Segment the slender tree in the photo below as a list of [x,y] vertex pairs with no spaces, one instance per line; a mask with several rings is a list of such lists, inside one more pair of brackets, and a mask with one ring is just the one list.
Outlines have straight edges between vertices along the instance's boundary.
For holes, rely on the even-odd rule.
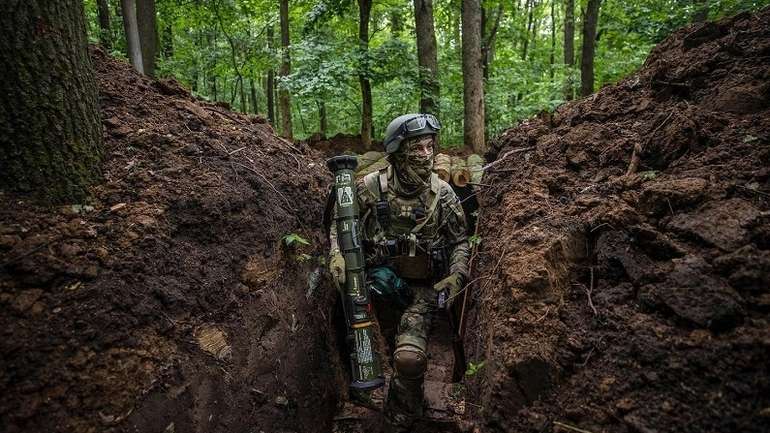
[[[268,67],[267,74],[265,81],[265,87],[267,110],[266,109],[269,123],[275,127],[275,113],[274,109],[275,105],[274,98],[275,94],[274,89],[275,80],[273,67]],[[272,24],[268,24],[266,31],[268,50],[272,55],[274,46],[274,33]]]
[[136,13],[140,47],[142,58],[143,70],[146,75],[151,76],[155,76],[156,60],[159,50],[159,41],[157,29],[156,9],[155,0],[136,0]]
[[421,88],[420,111],[426,113],[439,114],[439,96],[440,89],[437,74],[437,46],[434,26],[433,9],[432,0],[414,0],[415,27],[416,33],[417,51]]
[[260,110],[258,100],[256,88],[256,86],[253,78],[249,79],[250,90],[250,94],[252,110],[254,114],[258,114]]
[[[289,48],[290,43],[289,26],[288,0],[280,0],[280,23],[281,37],[282,59],[279,73],[281,77],[287,77],[291,71]],[[288,90],[282,86],[279,92],[279,106],[282,128],[282,135],[289,139],[293,138],[290,96]]]
[[78,202],[87,197],[89,185],[99,178],[102,153],[102,133],[96,84],[88,52],[83,2],[70,0],[26,0],[0,2],[0,62],[4,65],[0,72],[0,161],[0,189],[30,194],[47,203]]
[[575,60],[574,59],[574,0],[565,0],[564,41],[564,63],[566,66],[566,79],[564,87],[564,96],[566,100],[570,100],[574,98],[573,68]]
[[142,56],[136,11],[136,5],[135,0],[121,0],[121,8],[125,34],[126,34],[127,52],[129,60],[136,70],[141,73],[144,73],[143,56]]
[[708,13],[709,7],[708,0],[693,0],[694,12],[692,18],[692,22],[705,22],[708,18]]
[[97,3],[98,20],[100,29],[99,39],[101,44],[105,49],[110,50],[112,46],[110,18],[110,12],[107,0],[98,0]]
[[319,115],[319,133],[322,138],[324,138],[327,136],[328,128],[328,122],[327,118],[326,105],[324,101],[320,99],[316,101],[318,107]]
[[369,25],[371,9],[372,4],[371,0],[358,0],[359,12],[359,48],[361,52],[362,64],[359,71],[359,80],[362,97],[361,140],[365,149],[370,149],[372,141],[373,113],[373,107],[371,85],[368,75],[369,73],[369,60],[368,56],[369,40]]
[[600,4],[600,0],[588,0],[588,2],[584,18],[583,27],[583,41],[581,59],[581,96],[587,96],[594,92],[594,62],[596,35]]
[[492,26],[487,32],[485,23],[483,18],[482,21],[482,29],[485,30],[486,35],[482,41],[483,74],[485,82],[488,78],[489,74],[490,65],[494,57],[495,41],[501,19],[503,15],[503,3],[502,1],[498,3],[496,15]]
[[464,142],[466,146],[472,148],[474,152],[482,154],[487,150],[485,139],[484,123],[485,118],[481,42],[481,8],[479,0],[463,0],[462,19],[462,55],[464,94]]
[[555,5],[555,1],[551,0],[550,6],[551,22],[551,47],[549,61],[549,75],[551,80],[553,81],[554,75],[554,68],[556,45],[556,26]]

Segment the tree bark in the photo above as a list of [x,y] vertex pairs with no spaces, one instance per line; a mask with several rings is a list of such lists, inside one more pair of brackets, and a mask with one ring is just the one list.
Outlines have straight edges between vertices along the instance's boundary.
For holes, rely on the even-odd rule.
[[692,19],[693,23],[701,22],[705,22],[708,18],[708,11],[709,9],[708,0],[693,0],[694,12]]
[[588,0],[583,26],[583,40],[581,60],[581,96],[587,96],[594,92],[594,62],[596,34],[600,4],[600,0]]
[[[288,0],[280,0],[280,21],[282,56],[282,60],[279,73],[281,77],[287,77],[291,70],[289,48],[290,40],[289,29]],[[282,136],[289,139],[293,138],[290,95],[287,89],[281,88],[279,91],[279,106],[282,128]]]
[[371,0],[358,0],[359,12],[359,48],[361,51],[363,60],[359,72],[359,80],[362,96],[361,140],[364,148],[369,150],[372,142],[373,111],[372,102],[371,84],[368,78],[369,68],[368,48],[369,46],[369,26],[371,7],[372,5]]
[[98,18],[100,30],[100,42],[103,47],[109,51],[112,47],[112,43],[110,21],[110,12],[107,0],[97,0],[97,4]]
[[250,93],[252,109],[254,114],[258,114],[260,110],[259,109],[258,99],[254,80],[252,77],[249,81],[250,85]]
[[475,153],[484,154],[487,149],[485,139],[484,122],[485,116],[481,43],[481,8],[479,0],[463,0],[462,21],[462,53],[464,96],[464,142],[466,146],[472,148]]
[[556,48],[556,25],[555,4],[555,0],[551,0],[551,5],[550,3],[551,11],[551,48],[549,62],[549,75],[552,82],[553,82],[554,74],[555,52]]
[[136,5],[135,0],[121,0],[121,8],[125,33],[126,34],[127,54],[130,62],[138,72],[144,74],[145,69],[143,63],[143,57],[141,49],[136,10]]
[[87,47],[86,26],[82,2],[69,0],[25,0],[0,2],[0,63],[5,65],[0,71],[0,154],[0,188],[9,192],[28,194],[44,203],[81,203],[88,195],[88,187],[100,178],[100,167],[102,156],[102,131],[96,83]]
[[[274,96],[275,95],[274,88],[274,71],[271,66],[267,72],[266,82],[265,88],[267,108],[267,115],[269,123],[275,127],[275,113],[274,109],[275,105]],[[274,34],[272,25],[268,25],[267,30],[267,41],[269,53],[273,54],[274,42]]]
[[[499,26],[500,21],[504,12],[502,0],[498,5],[496,16],[492,27],[483,41],[482,49],[483,63],[483,75],[485,83],[489,76],[490,65],[494,57],[494,52],[496,36]],[[482,28],[486,27],[482,22]]]
[[437,45],[434,24],[432,0],[414,0],[415,25],[420,82],[421,88],[420,112],[439,115],[439,96],[440,89],[437,74]]
[[528,16],[527,23],[524,40],[523,39],[522,60],[526,60],[528,50],[529,42],[529,35],[532,30],[533,20],[533,13],[536,6],[536,0],[528,0],[527,3],[526,8],[528,11]]
[[156,60],[158,52],[158,39],[155,0],[136,0],[136,9],[137,21],[144,73],[149,76],[154,77],[156,65]]
[[565,0],[564,42],[564,63],[566,66],[566,78],[564,88],[564,96],[566,100],[572,100],[574,96],[573,69],[574,65],[574,0]]
[[317,102],[319,113],[319,132],[322,138],[326,138],[327,131],[328,127],[327,122],[327,115],[325,103],[323,100],[317,100]]

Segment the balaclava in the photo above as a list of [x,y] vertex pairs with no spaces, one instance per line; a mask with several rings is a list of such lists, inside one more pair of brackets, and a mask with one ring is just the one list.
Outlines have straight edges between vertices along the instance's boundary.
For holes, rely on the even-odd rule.
[[[400,193],[407,195],[415,195],[421,192],[430,185],[430,178],[433,167],[433,159],[434,155],[433,146],[436,138],[432,135],[423,135],[406,140],[403,142],[397,151],[389,155],[389,160],[394,168],[397,177]],[[430,152],[427,153],[421,150],[420,142],[431,140]]]

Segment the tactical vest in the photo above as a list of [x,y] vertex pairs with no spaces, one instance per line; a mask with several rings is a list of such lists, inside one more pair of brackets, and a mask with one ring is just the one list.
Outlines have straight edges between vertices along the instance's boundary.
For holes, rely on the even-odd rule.
[[437,211],[441,189],[438,176],[432,172],[430,180],[430,189],[426,200],[422,200],[423,193],[413,197],[402,197],[392,192],[387,180],[393,169],[388,167],[364,176],[364,183],[367,189],[375,199],[375,205],[364,213],[362,220],[366,238],[377,248],[380,255],[387,254],[389,263],[395,268],[398,275],[408,279],[428,279],[431,275],[431,268],[435,266],[432,248],[438,229],[438,215]]

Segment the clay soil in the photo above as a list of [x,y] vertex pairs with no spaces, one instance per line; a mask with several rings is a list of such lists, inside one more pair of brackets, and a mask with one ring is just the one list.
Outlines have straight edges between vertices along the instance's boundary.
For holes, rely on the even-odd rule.
[[[323,242],[320,218],[330,177],[318,155],[305,146],[278,139],[262,118],[242,115],[194,98],[173,81],[155,81],[135,74],[128,64],[111,59],[99,49],[91,51],[100,89],[106,151],[102,182],[93,188],[93,201],[55,208],[39,208],[16,197],[3,195],[0,213],[0,316],[2,363],[0,382],[0,432],[199,432],[206,431],[261,432],[330,431],[339,391],[343,387],[329,313],[335,297],[317,269]],[[309,246],[283,248],[281,238],[293,232],[310,241]]]
[[[500,158],[483,180],[491,186],[481,193],[481,251],[476,258],[475,308],[466,343],[471,360],[486,362],[470,382],[473,406],[482,431],[497,432],[753,432],[770,431],[770,133],[770,8],[760,12],[680,29],[655,48],[639,72],[587,98],[561,106],[555,113],[529,120],[497,137],[491,156]],[[635,147],[639,165],[628,173]]]

